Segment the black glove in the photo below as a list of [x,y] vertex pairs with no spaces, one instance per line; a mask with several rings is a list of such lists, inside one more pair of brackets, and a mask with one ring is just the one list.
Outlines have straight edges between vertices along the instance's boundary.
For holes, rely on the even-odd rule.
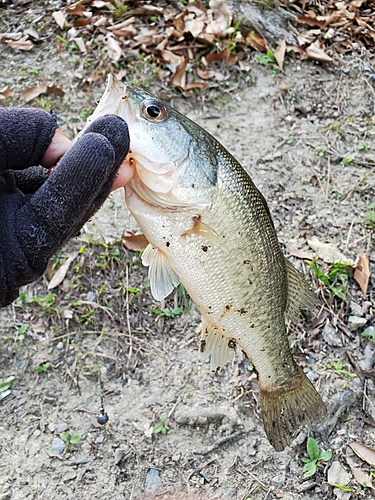
[[55,115],[34,109],[14,109],[0,108],[0,306],[8,305],[17,297],[19,287],[35,280],[41,276],[46,268],[50,257],[70,238],[77,235],[82,226],[101,206],[109,194],[118,169],[129,151],[129,136],[126,122],[118,116],[110,115],[95,120],[77,142],[70,148],[48,176],[47,170],[38,166],[51,141],[57,127]]

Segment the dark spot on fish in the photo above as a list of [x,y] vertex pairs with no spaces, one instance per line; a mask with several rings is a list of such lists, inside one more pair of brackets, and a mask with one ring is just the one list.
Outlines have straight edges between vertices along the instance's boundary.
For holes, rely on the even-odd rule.
[[250,264],[250,261],[249,260],[245,260],[244,259],[243,264]]
[[205,351],[206,345],[206,340],[201,340],[200,348],[200,352],[203,353]]
[[265,352],[265,348],[261,348],[260,351],[261,352]]
[[230,339],[228,342],[228,347],[231,349],[235,349],[236,345],[236,343],[235,339]]
[[254,324],[250,324],[249,326],[250,328],[254,328],[255,327]]
[[252,285],[252,281],[249,277],[248,281],[250,285]]
[[225,328],[222,328],[223,332],[225,332]]
[[169,247],[170,246],[170,242],[166,242],[166,246]]
[[231,307],[232,306],[227,304],[225,307],[226,310],[229,311]]
[[194,189],[195,188],[195,184],[194,183],[190,186]]
[[212,307],[213,306],[208,306],[208,309],[211,309]]
[[208,251],[208,247],[207,246],[203,246],[201,247],[203,252],[207,252]]
[[239,311],[240,314],[242,315],[247,313],[247,310],[243,308],[242,307]]

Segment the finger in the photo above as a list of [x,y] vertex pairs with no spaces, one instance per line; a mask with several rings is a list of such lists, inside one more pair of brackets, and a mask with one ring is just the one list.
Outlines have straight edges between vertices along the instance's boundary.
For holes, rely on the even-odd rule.
[[114,182],[112,186],[112,191],[121,187],[123,187],[134,177],[135,173],[135,167],[128,161],[124,161],[121,165],[116,175]]
[[71,142],[61,129],[57,128],[51,142],[46,151],[40,163],[44,168],[50,168],[56,164],[58,160],[62,157],[71,146]]
[[10,169],[15,170],[19,170],[40,164],[40,162],[50,143],[57,127],[56,116],[38,109],[24,109],[0,108],[0,172]]

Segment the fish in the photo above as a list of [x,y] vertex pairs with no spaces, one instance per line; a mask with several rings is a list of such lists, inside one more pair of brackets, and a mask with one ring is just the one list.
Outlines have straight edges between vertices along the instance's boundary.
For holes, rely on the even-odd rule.
[[147,267],[152,296],[160,302],[182,283],[202,315],[202,331],[199,350],[202,357],[211,356],[211,368],[215,370],[234,358],[235,349],[241,349],[252,364],[257,375],[261,410],[265,432],[270,443],[278,452],[288,446],[303,425],[321,421],[326,415],[325,404],[308,378],[293,358],[287,338],[286,319],[295,320],[301,308],[313,309],[318,301],[304,278],[283,255],[266,201],[243,167],[217,140],[201,127],[147,91],[121,82],[109,75],[106,89],[93,115],[89,118],[88,123],[105,114],[114,113],[125,119],[129,128],[131,149],[130,156],[136,171],[135,177],[124,187],[127,205],[149,242],[142,256],[142,263]]

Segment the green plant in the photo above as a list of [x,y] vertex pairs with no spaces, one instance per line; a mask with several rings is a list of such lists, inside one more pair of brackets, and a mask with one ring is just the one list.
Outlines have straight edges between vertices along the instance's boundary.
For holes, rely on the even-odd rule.
[[317,277],[325,286],[328,292],[330,291],[339,298],[346,301],[346,287],[344,284],[348,279],[348,273],[351,267],[346,264],[341,262],[332,262],[329,267],[325,274],[317,265],[315,261],[306,261],[314,273]]
[[24,342],[29,325],[27,324],[22,324],[17,333],[17,336],[19,344],[23,346]]
[[349,155],[348,156],[343,158],[341,162],[342,165],[346,165],[352,163],[355,157],[355,153],[353,153]]
[[344,369],[344,366],[350,367],[349,366],[348,364],[344,365],[341,361],[338,361],[336,362],[329,363],[326,365],[328,369],[333,369],[338,373],[342,375],[346,375],[352,377],[356,377],[356,374],[347,370]]
[[292,144],[294,142],[294,138],[293,136],[289,136],[289,137],[284,138],[284,141],[288,144]]
[[371,149],[371,145],[363,141],[358,145],[357,149],[360,151],[366,151],[366,152],[370,150]]
[[68,444],[75,444],[79,443],[82,437],[80,434],[72,434],[72,435],[65,431],[64,431],[60,433],[60,437],[62,440],[63,441]]
[[41,364],[36,367],[35,369],[37,373],[43,373],[48,371],[51,367],[52,366],[50,362],[46,362],[46,363]]
[[162,413],[159,418],[159,423],[154,426],[152,432],[153,434],[157,434],[160,433],[164,435],[169,431],[169,428],[167,424],[167,415],[166,413]]
[[323,464],[331,459],[333,453],[326,451],[320,452],[317,442],[313,438],[309,437],[307,443],[306,449],[307,451],[308,457],[302,457],[301,460],[305,464],[303,468],[304,477],[309,477],[314,476],[316,472],[318,467],[323,467]]
[[327,147],[326,146],[322,146],[320,147],[315,147],[315,149],[319,156],[323,157],[326,151],[327,151]]
[[0,382],[0,400],[6,397],[11,391],[10,392],[11,381],[9,380],[5,380],[7,381]]
[[256,54],[255,57],[256,60],[259,64],[267,66],[272,65],[272,66],[276,64],[276,60],[273,54],[272,50],[268,49],[266,53],[267,54]]
[[155,308],[148,308],[149,311],[160,316],[164,316],[166,317],[173,318],[178,315],[181,314],[182,310],[180,307],[179,307],[172,309],[166,308],[162,310]]
[[365,224],[366,226],[371,228],[375,228],[375,202],[372,202],[369,206],[369,208],[370,210],[364,213],[365,219],[366,217]]

